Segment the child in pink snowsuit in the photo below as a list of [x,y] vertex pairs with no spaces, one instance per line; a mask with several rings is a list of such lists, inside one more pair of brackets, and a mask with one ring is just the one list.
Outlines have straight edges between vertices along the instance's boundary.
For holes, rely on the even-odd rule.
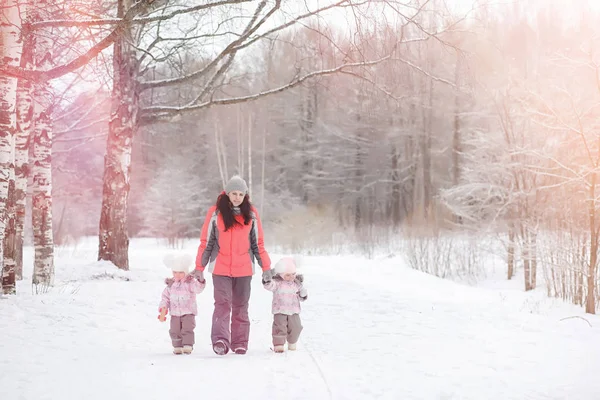
[[296,345],[303,327],[301,323],[300,314],[301,311],[300,302],[307,300],[307,291],[303,284],[303,276],[296,273],[296,263],[293,258],[287,257],[281,259],[275,266],[274,270],[275,276],[268,275],[263,277],[263,286],[268,290],[273,292],[272,309],[273,316],[272,335],[274,351],[280,353],[284,351],[284,346],[287,340],[288,346],[288,350],[296,350]]
[[187,275],[190,266],[193,265],[194,259],[190,255],[183,254],[181,255],[167,255],[164,259],[165,265],[172,270],[173,277],[165,280],[167,287],[163,290],[161,300],[159,306],[159,320],[164,321],[164,317],[169,311],[171,315],[169,332],[172,342],[174,354],[191,354],[195,342],[194,329],[196,325],[195,318],[197,312],[196,295],[202,292],[207,284],[205,280],[199,281],[192,275]]

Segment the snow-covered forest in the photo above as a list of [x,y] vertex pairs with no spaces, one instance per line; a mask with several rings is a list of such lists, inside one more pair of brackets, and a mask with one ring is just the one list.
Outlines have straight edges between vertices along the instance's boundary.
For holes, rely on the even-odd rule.
[[[491,251],[504,262],[506,280],[518,275],[524,291],[543,285],[548,294],[582,306],[589,314],[597,311],[597,261],[600,226],[597,174],[600,166],[600,11],[595,2],[550,0],[525,1],[379,0],[296,1],[204,0],[3,0],[0,45],[0,229],[3,293],[14,293],[23,267],[23,244],[34,246],[32,282],[41,293],[53,284],[55,248],[98,237],[98,258],[129,270],[129,239],[159,238],[175,248],[187,239],[199,238],[202,219],[229,177],[238,173],[249,182],[251,199],[261,212],[268,247],[306,254],[337,254],[349,251],[369,257],[378,249],[402,253],[412,267],[443,277],[467,276],[476,280],[483,268],[481,260]],[[461,258],[460,268],[446,262]]]

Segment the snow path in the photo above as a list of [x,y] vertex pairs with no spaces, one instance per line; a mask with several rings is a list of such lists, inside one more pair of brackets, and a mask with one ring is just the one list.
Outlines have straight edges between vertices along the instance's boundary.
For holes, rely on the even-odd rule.
[[[210,321],[212,310],[212,282],[199,297],[195,352],[190,356],[172,356],[167,324],[158,323],[156,310],[166,271],[157,261],[164,250],[149,246],[132,252],[132,271],[126,274],[132,281],[89,279],[90,270],[104,270],[104,264],[85,262],[93,258],[91,249],[74,251],[58,259],[64,270],[57,278],[58,286],[46,295],[30,296],[25,278],[18,296],[0,300],[0,386],[3,400],[111,399],[321,399],[544,400],[595,400],[600,398],[600,345],[600,318],[583,314],[580,309],[532,294],[468,287],[399,267],[399,257],[372,261],[350,257],[307,257],[304,271],[310,298],[303,305],[303,332],[296,352],[277,354],[270,352],[271,294],[262,288],[257,276],[253,281],[250,314],[252,322],[249,354],[218,357],[210,349]],[[579,319],[560,320],[571,315],[585,316],[594,327]]]

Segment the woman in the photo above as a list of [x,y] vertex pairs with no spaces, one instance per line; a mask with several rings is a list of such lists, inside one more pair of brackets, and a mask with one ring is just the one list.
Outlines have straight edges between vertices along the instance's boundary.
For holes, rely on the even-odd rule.
[[202,228],[200,245],[198,249],[194,274],[198,279],[203,280],[203,272],[208,264],[213,279],[215,306],[212,322],[211,340],[214,352],[219,355],[225,355],[231,349],[237,354],[245,354],[247,350],[250,324],[248,316],[248,305],[251,289],[251,281],[254,270],[255,258],[263,272],[263,277],[270,277],[270,258],[264,247],[262,225],[256,210],[249,201],[247,184],[240,176],[233,176],[225,186],[225,191],[220,194],[215,205],[209,209]]

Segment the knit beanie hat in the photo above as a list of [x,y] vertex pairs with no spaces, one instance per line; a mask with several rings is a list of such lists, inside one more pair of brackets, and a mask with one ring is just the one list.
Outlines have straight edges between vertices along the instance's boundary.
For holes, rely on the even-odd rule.
[[166,267],[170,269],[174,272],[181,272],[188,273],[191,266],[194,260],[192,256],[186,253],[170,253],[164,257],[163,261]]
[[288,273],[296,273],[296,264],[295,260],[291,257],[285,257],[281,259],[275,264],[275,265],[274,269],[276,273],[282,275]]
[[248,187],[244,179],[242,178],[238,175],[234,175],[227,183],[225,186],[225,191],[227,194],[233,191],[239,191],[245,194],[247,194],[248,190]]

